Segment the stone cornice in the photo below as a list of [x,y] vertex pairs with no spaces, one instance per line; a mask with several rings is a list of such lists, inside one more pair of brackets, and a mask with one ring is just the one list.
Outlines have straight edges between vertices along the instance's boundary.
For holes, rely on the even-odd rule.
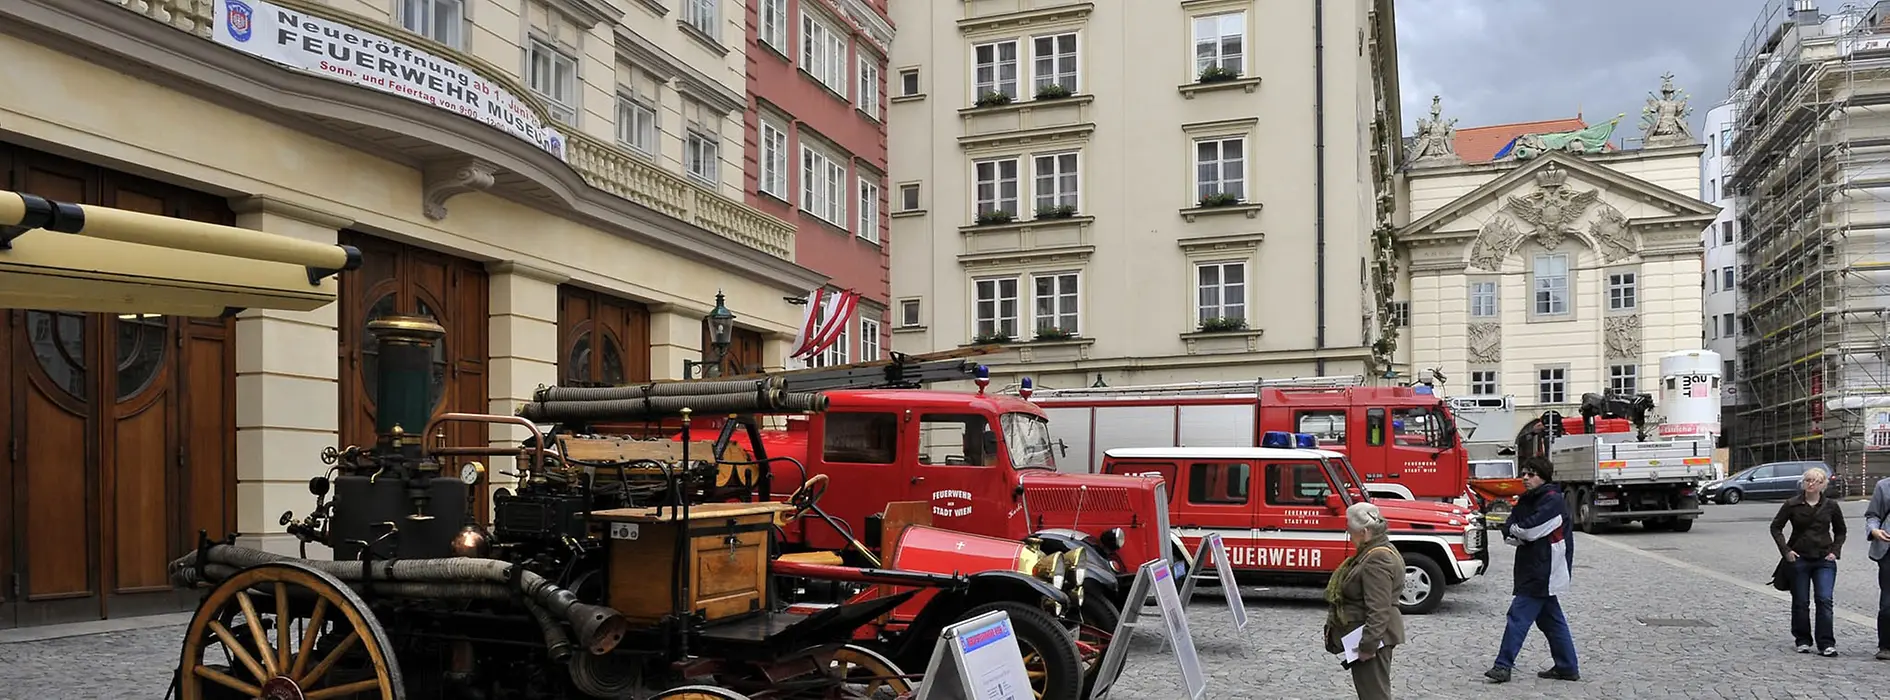
[[[574,168],[534,145],[479,122],[410,99],[284,68],[240,54],[178,27],[190,24],[166,25],[106,1],[22,0],[0,4],[0,34],[43,45],[114,70],[134,72],[145,81],[350,147],[370,151],[370,147],[311,119],[328,119],[405,136],[454,153],[475,155],[498,169],[529,181],[539,190],[531,194],[493,188],[491,193],[681,257],[752,278],[784,290],[798,292],[826,283],[825,275],[590,185]],[[371,153],[419,169],[425,164],[383,147]],[[180,183],[214,191],[229,191],[231,187],[209,183]]]
[[509,260],[505,261],[488,262],[485,266],[488,272],[495,275],[514,275],[555,285],[562,284],[572,279],[569,275],[539,267],[523,262]]
[[703,102],[724,116],[745,109],[746,101],[743,95],[696,69],[630,29],[620,25],[615,28],[615,40],[617,51],[629,58],[632,64],[649,71],[665,81],[676,80],[678,91]]
[[230,199],[229,203],[233,212],[239,214],[263,213],[276,215],[321,227],[339,230],[356,224],[352,218],[321,211],[282,200],[278,198],[265,195],[250,195]]
[[896,29],[889,20],[863,0],[839,0],[839,3],[853,22],[863,30],[872,41],[877,43],[879,49],[883,54],[890,47],[896,35]]
[[[1420,234],[1448,222],[1518,186],[1537,172],[1553,164],[1564,169],[1571,175],[1580,175],[1597,182],[1606,191],[1652,202],[1680,216],[1697,215],[1715,216],[1720,209],[1695,198],[1677,193],[1655,184],[1567,154],[1553,151],[1524,164],[1512,166],[1511,171],[1494,179],[1403,227],[1402,234]],[[1449,170],[1474,166],[1452,166]]]
[[1096,6],[1093,2],[1080,2],[1034,9],[1030,9],[957,19],[957,25],[962,34],[969,36],[981,35],[1004,30],[1018,29],[1047,24],[1087,18]]
[[544,0],[551,6],[580,24],[584,29],[588,30],[603,22],[617,23],[625,13],[608,0]]

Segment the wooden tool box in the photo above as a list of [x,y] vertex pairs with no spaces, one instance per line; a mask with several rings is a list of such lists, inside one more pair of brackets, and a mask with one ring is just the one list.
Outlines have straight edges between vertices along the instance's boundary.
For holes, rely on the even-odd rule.
[[[778,514],[794,510],[790,504],[772,503],[707,503],[689,507],[682,582],[685,612],[700,615],[704,621],[715,621],[763,610],[767,604],[770,529]],[[676,554],[675,543],[682,514],[679,509],[644,507],[595,511],[591,518],[604,526],[608,539],[609,606],[621,612],[634,624],[655,624],[672,611],[674,596],[672,569]]]

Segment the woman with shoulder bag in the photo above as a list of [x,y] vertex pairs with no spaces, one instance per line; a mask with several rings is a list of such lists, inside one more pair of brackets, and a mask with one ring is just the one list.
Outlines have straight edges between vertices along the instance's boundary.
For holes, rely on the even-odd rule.
[[[1797,653],[1811,653],[1815,649],[1821,656],[1837,656],[1833,627],[1834,606],[1833,595],[1837,563],[1848,532],[1838,503],[1825,498],[1823,493],[1828,484],[1828,475],[1824,469],[1814,467],[1806,470],[1801,479],[1801,492],[1785,501],[1772,521],[1769,531],[1785,561],[1780,564],[1791,568],[1791,629]],[[1807,608],[1814,598],[1816,611],[1815,633]],[[1788,522],[1793,530],[1789,539],[1782,533]]]
[[1402,555],[1389,543],[1387,522],[1376,505],[1360,502],[1347,509],[1347,528],[1356,553],[1345,560],[1329,580],[1325,595],[1329,608],[1325,629],[1325,648],[1329,653],[1340,654],[1344,651],[1343,639],[1353,631],[1363,627],[1357,646],[1358,659],[1349,666],[1359,700],[1389,700],[1391,696],[1389,667],[1395,647],[1404,641],[1404,629],[1398,599],[1405,577]]

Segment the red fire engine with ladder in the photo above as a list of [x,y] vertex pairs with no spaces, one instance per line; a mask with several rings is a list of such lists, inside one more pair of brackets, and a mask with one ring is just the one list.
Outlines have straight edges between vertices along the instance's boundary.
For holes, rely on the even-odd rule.
[[1367,489],[1378,498],[1471,504],[1467,488],[1469,462],[1448,405],[1427,386],[1367,386],[1360,375],[1241,381],[1205,381],[1152,385],[1058,389],[1037,387],[1030,397],[1050,419],[1051,436],[1067,445],[1068,453],[1058,466],[1065,471],[1098,472],[1107,451],[1117,448],[1170,447],[1256,447],[1267,432],[1314,435],[1323,449],[1344,453],[1366,482]]

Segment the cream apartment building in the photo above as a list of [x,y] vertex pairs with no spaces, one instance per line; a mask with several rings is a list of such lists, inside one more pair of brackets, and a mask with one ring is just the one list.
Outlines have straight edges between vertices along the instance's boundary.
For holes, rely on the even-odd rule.
[[1254,0],[1187,0],[1180,2],[1075,2],[1060,0],[895,3],[891,13],[903,34],[892,50],[889,124],[894,347],[908,353],[1000,342],[1006,350],[987,359],[1001,385],[1025,375],[1048,387],[1137,384],[1184,380],[1367,373],[1389,282],[1392,201],[1391,169],[1399,147],[1393,3],[1369,0],[1283,3]]
[[[0,187],[66,201],[202,220],[361,249],[363,265],[339,276],[337,303],[309,312],[246,310],[226,319],[3,309],[0,334],[0,485],[0,525],[0,578],[0,627],[189,607],[169,591],[164,564],[193,545],[199,529],[285,552],[295,549],[276,517],[312,507],[306,480],[322,472],[322,449],[372,443],[373,398],[366,321],[389,312],[431,314],[448,331],[438,361],[436,410],[509,413],[540,384],[679,377],[685,360],[702,360],[703,319],[720,291],[736,316],[739,363],[779,367],[802,311],[788,302],[827,280],[794,260],[794,227],[742,203],[745,3],[738,0],[13,0],[0,10]],[[517,439],[516,434],[469,423],[448,437],[463,444]]]
[[1719,209],[1699,200],[1701,143],[1577,155],[1555,151],[1529,159],[1504,158],[1485,162],[1418,162],[1406,171],[1408,221],[1397,232],[1405,263],[1411,324],[1399,357],[1409,368],[1442,370],[1448,395],[1510,395],[1530,413],[1557,407],[1568,414],[1586,392],[1659,393],[1659,359],[1669,352],[1702,348],[1702,234]]

